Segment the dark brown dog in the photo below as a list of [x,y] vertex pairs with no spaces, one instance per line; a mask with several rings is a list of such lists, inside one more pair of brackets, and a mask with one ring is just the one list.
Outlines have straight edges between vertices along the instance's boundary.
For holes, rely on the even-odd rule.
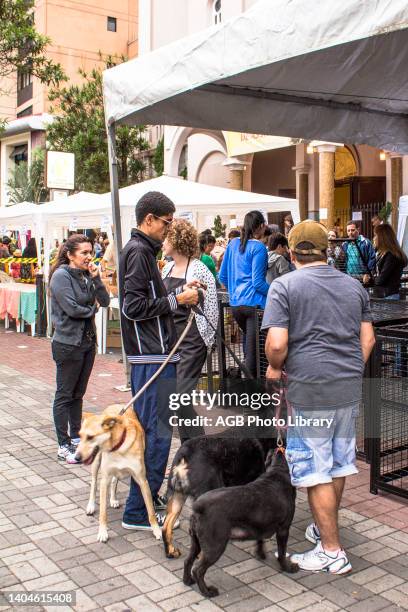
[[[298,571],[298,566],[290,561],[286,556],[287,543],[291,524],[294,518],[296,491],[291,484],[287,463],[283,453],[278,452],[274,455],[270,451],[267,461],[267,471],[254,481],[246,485],[219,489],[205,493],[194,502],[190,526],[191,546],[189,557],[185,560],[183,582],[187,585],[197,583],[201,593],[207,597],[218,596],[218,589],[205,583],[204,577],[208,569],[221,557],[230,539],[247,540],[255,540],[257,544],[256,551],[258,558],[265,559],[263,540],[271,538],[276,532],[278,552],[278,560],[283,571],[292,573]],[[199,555],[199,559],[194,567],[192,566]]]
[[162,533],[166,556],[170,558],[176,558],[180,556],[180,550],[173,546],[173,528],[186,500],[190,495],[194,500],[204,493],[218,488],[245,484],[254,480],[265,471],[265,460],[268,450],[275,446],[275,439],[235,438],[219,437],[215,435],[194,438],[183,443],[177,452],[173,461],[168,481],[168,492],[167,516]]

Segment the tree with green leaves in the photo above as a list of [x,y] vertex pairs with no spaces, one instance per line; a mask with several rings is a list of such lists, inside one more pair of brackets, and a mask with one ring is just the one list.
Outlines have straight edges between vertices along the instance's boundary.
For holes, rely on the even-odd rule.
[[221,217],[220,215],[216,215],[214,219],[214,225],[212,228],[215,238],[224,237],[225,237],[226,228],[226,224],[222,224]]
[[56,64],[46,56],[46,47],[51,42],[49,38],[38,33],[35,27],[33,15],[34,0],[0,0],[0,78],[11,76],[18,70],[20,74],[31,74],[43,83],[55,85],[66,78],[60,64]]
[[158,142],[153,157],[153,165],[155,172],[157,176],[161,176],[164,171],[164,137],[162,136]]
[[[52,111],[55,115],[55,120],[47,128],[47,140],[51,150],[75,153],[75,189],[102,193],[110,190],[109,177],[108,148],[103,101],[102,70],[95,68],[88,73],[83,70],[78,71],[84,81],[77,85],[57,86],[50,91],[49,98],[54,104]],[[116,139],[119,185],[123,187],[143,180],[145,168],[141,153],[149,148],[145,135],[145,125],[131,127],[121,126],[116,129]],[[115,63],[111,58],[107,58],[107,68],[112,67]]]
[[11,176],[7,184],[7,192],[10,205],[24,202],[30,202],[39,203],[49,200],[49,191],[45,185],[45,150],[38,148],[33,151],[30,165],[25,162],[21,162],[14,167],[11,173]]

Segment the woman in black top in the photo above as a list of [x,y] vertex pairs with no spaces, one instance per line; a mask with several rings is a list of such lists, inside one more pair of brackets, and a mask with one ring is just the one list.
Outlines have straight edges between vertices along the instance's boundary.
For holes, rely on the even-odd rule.
[[[35,238],[30,238],[27,244],[22,253],[22,259],[29,258],[37,258],[37,250]],[[22,279],[26,280],[32,280],[32,270],[34,267],[29,263],[21,263],[21,270],[20,274]]]
[[393,228],[388,224],[382,224],[375,227],[374,245],[376,249],[376,271],[375,282],[376,288],[374,294],[378,297],[383,297],[387,299],[400,299],[399,292],[402,272],[407,263],[407,257],[398,242]]
[[78,434],[81,424],[83,399],[94,362],[96,339],[94,318],[98,305],[106,307],[110,304],[109,295],[99,275],[99,269],[92,261],[93,246],[88,237],[80,234],[72,234],[60,248],[50,276],[51,314],[54,330],[52,345],[52,354],[57,367],[56,378],[57,386],[53,408],[54,421],[59,445],[57,456],[68,463],[77,463],[75,457],[76,447],[79,442]]

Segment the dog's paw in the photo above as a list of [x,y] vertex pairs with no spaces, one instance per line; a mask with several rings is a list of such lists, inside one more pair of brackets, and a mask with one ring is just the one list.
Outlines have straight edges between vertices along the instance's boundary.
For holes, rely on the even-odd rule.
[[180,557],[181,556],[181,552],[179,549],[172,546],[170,546],[166,555],[167,558],[171,559],[175,559]]
[[95,505],[93,502],[89,502],[86,509],[86,514],[89,516],[94,515],[95,511]]
[[298,564],[291,561],[286,561],[285,568],[284,572],[285,571],[288,573],[295,573],[299,571],[299,566]]
[[204,594],[210,598],[215,597],[219,595],[219,591],[216,587],[212,586],[208,586],[206,590],[207,592],[202,594]]
[[183,576],[183,582],[186,586],[190,586],[194,585],[196,581],[190,573],[185,573]]
[[152,527],[153,534],[155,538],[155,539],[160,540],[162,539],[162,532],[161,528],[157,525],[153,526]]
[[97,541],[100,542],[104,543],[108,541],[108,532],[106,528],[102,527],[100,527],[98,532]]
[[113,508],[118,508],[120,507],[120,503],[119,500],[115,499],[111,499],[110,502],[110,507]]

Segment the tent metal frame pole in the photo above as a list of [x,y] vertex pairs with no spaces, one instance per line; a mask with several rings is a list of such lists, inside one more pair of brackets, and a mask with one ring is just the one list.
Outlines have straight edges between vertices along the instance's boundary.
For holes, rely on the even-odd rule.
[[[107,129],[108,145],[109,167],[113,227],[115,253],[116,257],[116,265],[119,303],[121,305],[122,301],[121,290],[121,285],[119,275],[119,262],[123,244],[122,241],[122,233],[120,207],[119,194],[119,186],[116,147],[116,133],[115,124],[111,124]],[[123,344],[123,338],[121,325],[120,323],[121,335],[122,356],[126,377],[126,387],[120,390],[125,390],[130,389],[130,370]]]

